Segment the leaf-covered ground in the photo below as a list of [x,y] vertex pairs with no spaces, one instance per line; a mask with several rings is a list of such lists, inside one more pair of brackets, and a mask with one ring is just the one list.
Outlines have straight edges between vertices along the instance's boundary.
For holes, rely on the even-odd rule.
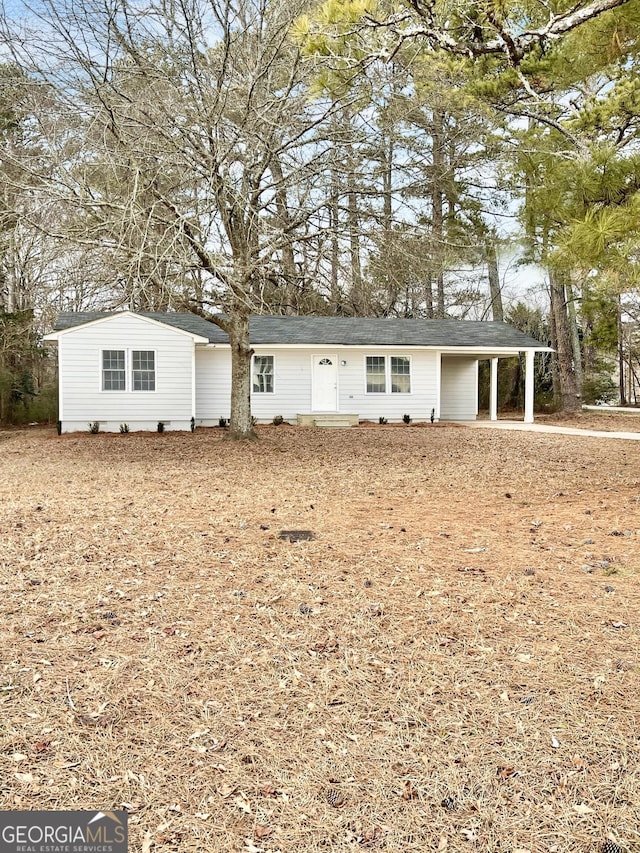
[[[0,433],[0,809],[128,809],[131,851],[360,851],[599,851],[608,837],[624,851],[640,850],[640,693],[639,689],[640,449],[638,442],[428,425],[338,430],[263,427],[258,442],[235,446],[217,429],[187,434],[65,435],[45,430]],[[280,532],[312,530],[311,541],[290,542]]]

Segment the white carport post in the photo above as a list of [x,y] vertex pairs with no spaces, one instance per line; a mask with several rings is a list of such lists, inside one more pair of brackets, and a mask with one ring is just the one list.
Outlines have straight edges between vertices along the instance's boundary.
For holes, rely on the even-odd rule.
[[192,397],[191,405],[192,413],[192,423],[195,427],[196,409],[196,393],[197,395],[196,386],[196,345],[195,341],[192,341],[192,356],[191,360],[192,382],[192,389],[191,387]]
[[525,355],[525,392],[524,423],[534,423],[534,363],[535,351],[531,349],[527,349]]
[[497,419],[498,382],[498,358],[493,356],[490,360],[491,371],[490,369],[490,408],[489,412],[491,421],[496,421]]
[[436,356],[436,401],[434,417],[435,422],[439,422],[441,415],[441,389],[442,384],[441,380],[442,374],[442,353],[437,351]]

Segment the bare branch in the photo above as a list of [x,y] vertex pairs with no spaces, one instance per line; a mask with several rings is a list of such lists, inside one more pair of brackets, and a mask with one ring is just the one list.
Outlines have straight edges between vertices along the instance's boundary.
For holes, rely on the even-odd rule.
[[406,0],[410,11],[398,13],[381,20],[368,16],[366,20],[367,25],[377,28],[382,27],[393,32],[401,41],[423,39],[434,49],[441,49],[452,54],[472,58],[495,55],[504,55],[510,65],[516,69],[526,55],[545,42],[557,40],[573,30],[609,11],[626,5],[632,0],[593,0],[584,6],[580,5],[560,14],[550,13],[545,25],[521,31],[516,27],[509,28],[496,14],[488,13],[488,20],[496,37],[487,40],[479,38],[459,38],[446,24],[438,22],[434,3],[430,0]]

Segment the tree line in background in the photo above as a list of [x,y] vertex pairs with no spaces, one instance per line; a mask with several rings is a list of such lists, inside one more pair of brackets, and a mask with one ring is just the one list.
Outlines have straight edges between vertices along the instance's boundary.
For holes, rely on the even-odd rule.
[[[640,214],[640,85],[637,60],[640,7],[638,0],[597,0],[591,3],[497,2],[440,4],[429,0],[327,0],[151,0],[143,7],[128,0],[45,0],[36,7],[13,10],[0,21],[4,63],[0,71],[0,421],[55,419],[51,363],[39,341],[59,310],[99,310],[126,306],[139,310],[192,310],[215,321],[229,334],[232,352],[232,435],[251,435],[249,314],[304,313],[391,317],[504,319],[555,348],[537,364],[539,403],[570,411],[596,399],[636,404],[640,373],[638,278]],[[503,258],[515,256],[544,270],[547,299],[512,290]],[[521,365],[505,364],[502,400],[516,406],[521,392]]]

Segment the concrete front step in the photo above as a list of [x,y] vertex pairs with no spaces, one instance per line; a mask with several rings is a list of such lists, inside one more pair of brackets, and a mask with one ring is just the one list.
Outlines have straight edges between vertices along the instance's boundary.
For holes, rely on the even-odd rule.
[[348,420],[333,420],[335,419],[328,420],[324,418],[316,418],[314,421],[314,426],[321,428],[350,428],[353,424]]
[[359,414],[344,414],[297,414],[297,423],[301,426],[312,426],[328,428],[345,428],[358,425],[359,421]]

